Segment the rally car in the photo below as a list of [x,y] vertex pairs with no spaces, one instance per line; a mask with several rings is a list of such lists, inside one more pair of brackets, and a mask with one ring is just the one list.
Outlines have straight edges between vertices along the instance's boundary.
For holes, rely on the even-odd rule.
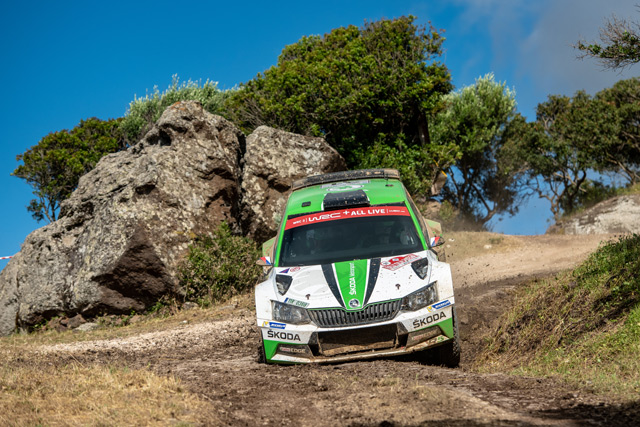
[[257,262],[265,268],[265,278],[255,289],[257,324],[261,333],[260,360],[269,363],[326,363],[405,354],[421,351],[418,355],[451,367],[458,366],[460,357],[453,285],[449,264],[438,260],[437,247],[443,243],[437,223],[424,220],[402,183],[398,171],[391,169],[369,169],[312,176],[294,182],[277,235],[263,245],[263,257]]

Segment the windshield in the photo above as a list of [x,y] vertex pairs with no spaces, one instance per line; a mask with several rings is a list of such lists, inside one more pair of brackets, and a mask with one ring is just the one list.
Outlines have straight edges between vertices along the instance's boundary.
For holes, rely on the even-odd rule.
[[411,217],[406,207],[377,207],[350,209],[312,214],[288,219],[283,236],[280,252],[279,266],[299,266],[325,264],[358,259],[378,258],[405,254],[423,250],[422,246]]

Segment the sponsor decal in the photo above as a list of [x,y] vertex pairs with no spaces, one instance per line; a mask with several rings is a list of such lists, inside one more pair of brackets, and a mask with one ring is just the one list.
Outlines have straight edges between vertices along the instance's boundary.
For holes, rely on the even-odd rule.
[[264,321],[263,323],[263,327],[268,327],[278,329],[284,329],[286,328],[286,324],[277,322],[270,322]]
[[435,313],[432,315],[427,316],[421,319],[416,319],[413,321],[413,325],[414,329],[420,328],[422,327],[441,320],[446,318],[447,317],[445,313],[441,312],[442,313]]
[[339,191],[354,190],[362,188],[363,185],[369,183],[369,180],[356,180],[348,182],[341,182],[326,184],[321,187],[329,191]]
[[285,298],[285,303],[293,305],[300,307],[305,308],[309,306],[309,303],[304,302],[300,301],[290,298]]
[[308,353],[307,347],[305,346],[286,346],[280,345],[278,349],[279,352],[291,353],[296,354],[304,354]]
[[434,247],[435,246],[440,242],[442,238],[440,236],[436,236],[430,239],[430,247]]
[[349,295],[354,296],[355,296],[357,292],[356,288],[355,269],[355,263],[350,263],[349,266]]
[[350,209],[346,209],[342,211],[337,211],[329,213],[317,213],[288,219],[285,226],[285,230],[318,222],[323,222],[327,221],[345,219],[357,217],[392,216],[410,216],[408,209],[403,206],[386,206],[382,207],[358,208]]
[[409,254],[407,255],[398,257],[394,257],[387,260],[381,262],[382,268],[393,271],[397,270],[402,267],[409,264],[414,261],[421,258],[414,254]]
[[303,268],[301,267],[288,267],[290,268],[286,268],[278,272],[278,274],[291,274],[301,270]]
[[432,309],[437,310],[448,306],[452,304],[451,303],[449,300],[445,300],[432,305],[428,308]]
[[343,302],[343,306],[348,309],[357,309],[361,307],[364,300],[364,296],[367,278],[367,270],[368,260],[358,260],[335,263],[335,270],[340,292]]
[[272,264],[271,261],[270,257],[262,257],[260,258],[266,265],[270,265]]
[[299,334],[295,333],[276,331],[272,330],[268,330],[267,333],[268,338],[273,338],[282,340],[295,341],[301,341]]

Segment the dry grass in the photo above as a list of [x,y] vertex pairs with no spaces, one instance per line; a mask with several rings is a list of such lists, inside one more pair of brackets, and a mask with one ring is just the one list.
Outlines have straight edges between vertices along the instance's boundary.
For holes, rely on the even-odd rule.
[[0,425],[13,426],[38,425],[57,426],[77,425],[88,426],[135,425],[199,425],[206,421],[203,417],[209,410],[209,404],[198,397],[183,390],[179,381],[172,377],[164,377],[145,370],[131,370],[124,366],[85,365],[76,362],[64,364],[45,363],[26,353],[18,354],[10,350],[3,349],[1,353],[4,361],[0,366]]
[[245,293],[215,307],[203,309],[197,308],[182,311],[173,309],[170,316],[147,316],[135,324],[119,327],[103,327],[90,332],[58,332],[51,330],[28,334],[17,334],[0,339],[0,426],[44,425],[48,426],[69,425],[95,426],[128,425],[214,425],[217,420],[204,417],[213,412],[210,403],[185,390],[178,379],[171,376],[161,376],[145,369],[131,369],[123,365],[108,365],[97,363],[81,363],[72,359],[64,359],[55,355],[44,356],[37,352],[39,346],[82,341],[127,337],[143,333],[171,329],[185,324],[209,321],[228,316],[229,312],[238,308],[253,308],[253,296]]

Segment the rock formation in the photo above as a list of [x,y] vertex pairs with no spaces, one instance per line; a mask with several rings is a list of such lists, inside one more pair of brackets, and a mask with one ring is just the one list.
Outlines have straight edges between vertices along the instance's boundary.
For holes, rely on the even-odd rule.
[[[210,234],[221,221],[227,221],[235,231],[241,232],[241,221],[250,236],[266,236],[272,231],[254,223],[270,225],[264,218],[274,215],[291,180],[303,175],[332,171],[344,166],[344,161],[320,139],[311,139],[262,127],[248,138],[250,155],[243,161],[249,166],[242,171],[245,137],[231,122],[207,112],[197,102],[181,102],[168,108],[150,132],[135,147],[104,157],[93,170],[81,178],[78,188],[61,206],[59,220],[33,232],[26,239],[21,250],[0,273],[0,335],[10,334],[17,327],[26,327],[60,314],[71,316],[78,314],[89,317],[99,313],[126,313],[143,310],[165,295],[178,294],[177,267],[194,235]],[[242,202],[241,188],[246,192],[246,200]],[[244,176],[250,185],[241,185]]]
[[640,194],[627,195],[619,196],[603,201],[584,211],[567,219],[563,219],[549,229],[547,233],[580,234],[609,234],[640,233]]
[[345,170],[346,166],[343,158],[321,138],[305,137],[264,126],[260,126],[247,138],[242,181],[242,215],[241,220],[243,231],[257,241],[265,241],[275,235],[293,181],[310,175]]

